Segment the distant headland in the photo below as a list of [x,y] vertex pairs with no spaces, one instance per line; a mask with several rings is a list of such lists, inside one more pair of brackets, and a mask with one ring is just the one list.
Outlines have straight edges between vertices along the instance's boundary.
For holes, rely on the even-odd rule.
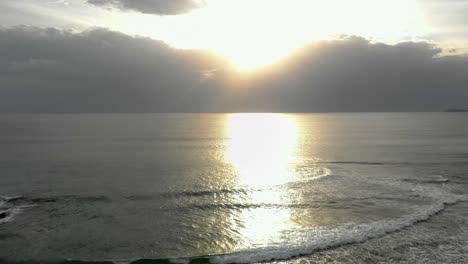
[[468,112],[468,109],[448,109],[443,112]]

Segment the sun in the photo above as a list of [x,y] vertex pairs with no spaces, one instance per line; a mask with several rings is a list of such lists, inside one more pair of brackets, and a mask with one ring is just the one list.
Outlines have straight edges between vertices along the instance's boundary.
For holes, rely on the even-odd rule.
[[421,36],[425,31],[424,21],[418,0],[259,0],[203,0],[203,7],[185,15],[162,17],[135,15],[122,23],[123,31],[141,35],[149,35],[156,39],[160,39],[177,48],[188,49],[207,49],[215,52],[229,59],[240,69],[253,69],[276,62],[307,43],[322,40],[330,39],[338,35],[357,35],[379,41],[390,42],[397,42],[412,36]]
[[[295,25],[306,18],[307,14],[301,10],[311,9],[313,0],[294,0],[299,7],[294,10],[295,16],[285,13],[288,8],[292,12],[290,2],[278,0],[213,0],[206,2],[206,7],[189,14],[185,18],[184,24],[189,24],[193,32],[171,42],[182,48],[196,47],[211,50],[227,58],[240,69],[248,70],[273,63],[304,43],[314,39],[311,34],[307,34]],[[313,35],[317,40],[325,36],[316,30]],[[182,29],[176,25],[175,30]]]
[[[298,1],[293,1],[302,8],[291,9],[291,1],[251,0],[217,0],[207,2],[207,8],[193,15],[204,25],[204,30],[199,31],[207,41],[204,46],[228,58],[240,69],[252,69],[273,63],[304,43],[313,39],[312,35],[303,33],[295,24],[305,19],[306,15],[302,10],[313,8],[313,1],[308,0]],[[314,36],[318,39],[325,37],[319,32],[315,32]],[[294,16],[284,12],[288,10],[296,14]]]

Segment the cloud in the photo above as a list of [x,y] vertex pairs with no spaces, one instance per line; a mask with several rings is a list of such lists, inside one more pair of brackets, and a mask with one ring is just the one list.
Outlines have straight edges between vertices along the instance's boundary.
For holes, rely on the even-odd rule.
[[[468,70],[468,58],[462,56],[446,57],[436,57],[442,50],[432,45],[424,42],[418,43],[409,42],[395,45],[373,44],[362,38],[351,37],[336,41],[326,41],[310,45],[291,57],[286,59],[283,64],[266,78],[260,78],[261,83],[269,89],[262,92],[270,94],[268,104],[284,111],[319,111],[435,111],[444,109],[451,105],[462,106],[468,97],[468,91],[465,87],[468,83],[468,77],[461,73]],[[259,99],[265,96],[259,94]]]
[[104,29],[97,29],[76,33],[51,28],[16,27],[0,29],[0,112],[229,112],[233,111],[292,112],[359,111],[436,111],[448,108],[459,108],[468,107],[468,57],[459,55],[440,57],[441,49],[430,44],[409,42],[392,45],[373,43],[359,37],[347,37],[339,40],[318,42],[304,47],[279,62],[250,74],[238,73],[229,62],[207,51],[173,49],[162,42],[147,38],[133,37]]
[[132,37],[103,29],[95,29],[81,33],[73,33],[50,28],[45,29],[26,27],[16,27],[8,29],[0,29],[0,111],[41,112],[91,112],[176,111],[179,104],[190,105],[184,100],[197,100],[197,94],[189,95],[196,91],[198,95],[203,95],[202,82],[204,72],[228,64],[223,60],[205,51],[178,51],[172,49],[164,43],[146,38]]
[[179,14],[186,13],[201,6],[198,3],[192,0],[126,0],[88,0],[87,2],[93,5],[105,7],[115,7],[124,10],[132,10],[147,14],[168,15],[175,15]]

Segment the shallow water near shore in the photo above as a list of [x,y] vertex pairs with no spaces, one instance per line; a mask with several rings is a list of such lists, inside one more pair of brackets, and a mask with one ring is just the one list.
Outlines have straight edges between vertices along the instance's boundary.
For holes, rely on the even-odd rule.
[[468,192],[468,113],[358,113],[354,114],[122,114],[0,115],[0,260],[9,262],[30,261],[58,262],[68,260],[109,261],[119,263],[128,263],[144,259],[159,263],[197,262],[230,263],[274,262],[353,263],[359,262],[456,263],[468,261]]

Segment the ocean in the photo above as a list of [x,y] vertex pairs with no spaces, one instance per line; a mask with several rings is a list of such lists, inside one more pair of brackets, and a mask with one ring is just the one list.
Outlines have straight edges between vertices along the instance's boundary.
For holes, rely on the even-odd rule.
[[34,114],[0,115],[0,262],[13,263],[24,261],[47,263],[66,261],[107,261],[117,263],[250,263],[261,262],[284,263],[468,263],[468,113],[365,113],[333,114],[257,114]]

